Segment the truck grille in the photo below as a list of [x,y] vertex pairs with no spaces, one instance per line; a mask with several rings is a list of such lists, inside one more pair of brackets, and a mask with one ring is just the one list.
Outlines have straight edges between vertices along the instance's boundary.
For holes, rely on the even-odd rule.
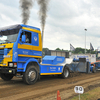
[[8,54],[11,49],[10,47],[9,49],[5,49],[7,50],[5,55],[4,53],[4,49],[0,49],[0,63],[2,63],[2,60],[5,58],[3,56]]
[[4,49],[0,49],[0,64],[2,62],[4,53]]

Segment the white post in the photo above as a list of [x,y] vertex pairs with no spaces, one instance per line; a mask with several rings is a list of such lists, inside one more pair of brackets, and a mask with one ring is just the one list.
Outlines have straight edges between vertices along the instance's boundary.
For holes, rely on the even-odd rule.
[[80,100],[80,92],[79,94],[79,100]]
[[87,29],[83,29],[85,30],[85,55],[86,53],[86,33]]

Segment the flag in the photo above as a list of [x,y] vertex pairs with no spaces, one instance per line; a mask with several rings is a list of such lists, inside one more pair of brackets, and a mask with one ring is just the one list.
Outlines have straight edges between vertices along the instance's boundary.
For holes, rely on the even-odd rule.
[[75,51],[75,49],[70,43],[70,51]]
[[94,49],[91,43],[90,44],[90,50],[93,51],[94,51]]

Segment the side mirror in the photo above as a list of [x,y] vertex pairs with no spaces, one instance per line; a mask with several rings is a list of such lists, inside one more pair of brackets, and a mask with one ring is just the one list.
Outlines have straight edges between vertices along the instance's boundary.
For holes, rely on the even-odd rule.
[[26,39],[26,36],[24,35],[22,35],[22,43],[25,43]]

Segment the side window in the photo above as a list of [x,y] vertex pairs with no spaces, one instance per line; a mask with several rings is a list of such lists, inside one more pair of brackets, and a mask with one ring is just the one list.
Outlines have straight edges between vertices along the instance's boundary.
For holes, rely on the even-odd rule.
[[24,35],[26,36],[26,43],[31,43],[31,32],[23,31],[21,34],[20,39],[20,41],[21,43],[22,35]]
[[35,33],[34,31],[33,36],[33,45],[35,46],[39,46],[39,38],[38,33]]

